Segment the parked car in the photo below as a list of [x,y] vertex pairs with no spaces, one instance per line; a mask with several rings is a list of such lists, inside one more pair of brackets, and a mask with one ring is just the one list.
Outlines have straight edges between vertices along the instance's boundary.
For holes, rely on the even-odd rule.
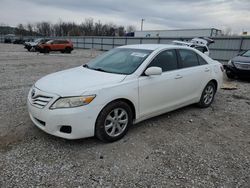
[[30,117],[34,124],[47,133],[60,137],[68,139],[75,139],[95,136],[104,141],[110,142],[118,140],[124,136],[132,124],[191,104],[196,103],[201,107],[208,107],[212,104],[216,92],[222,83],[223,68],[221,64],[195,49],[188,47],[174,45],[146,44],[140,45],[131,45],[115,48],[84,65],[48,75],[42,78],[35,83],[30,90],[28,96],[28,109]]
[[227,77],[231,79],[235,78],[236,77],[250,77],[250,50],[247,50],[240,53],[235,57],[230,60],[229,60],[228,64],[224,65],[224,68],[226,72]]
[[8,34],[4,36],[4,43],[12,43],[16,38],[17,37],[13,34]]
[[24,48],[25,48],[29,51],[36,51],[39,44],[43,44],[49,41],[50,40],[52,39],[40,38],[38,39],[37,39],[33,42],[25,42],[24,44]]
[[24,44],[25,40],[22,38],[18,38],[14,40],[13,43],[14,44]]
[[210,44],[214,43],[214,40],[210,38],[206,37],[196,37],[198,38],[194,38],[190,41],[178,41],[176,40],[172,42],[173,44],[177,45],[188,46],[196,49],[200,51],[208,56],[210,56],[210,52],[209,47]]
[[51,40],[43,44],[39,44],[37,47],[37,51],[40,51],[42,53],[48,53],[52,51],[60,51],[62,53],[72,53],[70,52],[74,49],[73,47],[73,43],[71,41],[67,40],[60,40],[56,39],[58,40]]

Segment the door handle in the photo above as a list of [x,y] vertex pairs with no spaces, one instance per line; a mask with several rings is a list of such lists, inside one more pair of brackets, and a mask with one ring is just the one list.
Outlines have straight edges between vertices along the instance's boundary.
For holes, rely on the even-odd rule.
[[211,70],[209,68],[204,68],[206,69],[203,71],[208,72]]
[[176,79],[180,79],[184,77],[180,75],[176,75],[175,78]]

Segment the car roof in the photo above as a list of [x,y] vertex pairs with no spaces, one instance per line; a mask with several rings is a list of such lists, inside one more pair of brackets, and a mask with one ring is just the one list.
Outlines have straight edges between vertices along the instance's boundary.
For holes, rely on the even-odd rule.
[[150,50],[154,50],[152,51],[163,49],[193,49],[193,48],[185,46],[181,46],[168,44],[136,44],[134,45],[128,45],[117,47],[120,48],[130,48],[135,49]]

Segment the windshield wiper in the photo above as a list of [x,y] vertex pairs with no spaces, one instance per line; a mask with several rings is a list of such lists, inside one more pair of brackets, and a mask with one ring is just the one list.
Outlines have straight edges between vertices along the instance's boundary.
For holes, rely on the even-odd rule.
[[86,64],[84,64],[83,67],[94,70],[104,72],[111,73],[101,68],[94,68],[90,67]]
[[105,72],[109,72],[101,68],[90,68],[97,71]]
[[84,64],[83,67],[88,68],[90,67],[86,64]]

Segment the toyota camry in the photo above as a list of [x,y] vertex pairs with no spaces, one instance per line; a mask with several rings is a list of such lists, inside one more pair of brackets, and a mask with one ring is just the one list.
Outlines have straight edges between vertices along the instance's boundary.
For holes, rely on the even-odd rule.
[[95,136],[103,141],[110,142],[120,139],[125,135],[131,125],[155,116],[195,103],[202,108],[208,107],[212,104],[216,92],[222,83],[223,66],[218,62],[197,50],[189,47],[172,45],[148,44],[142,44],[140,45],[132,45],[122,46],[111,50],[103,54],[84,65],[66,70],[50,74],[42,78],[35,83],[30,90],[27,101],[30,118],[37,127],[50,134],[67,139],[75,139]]

